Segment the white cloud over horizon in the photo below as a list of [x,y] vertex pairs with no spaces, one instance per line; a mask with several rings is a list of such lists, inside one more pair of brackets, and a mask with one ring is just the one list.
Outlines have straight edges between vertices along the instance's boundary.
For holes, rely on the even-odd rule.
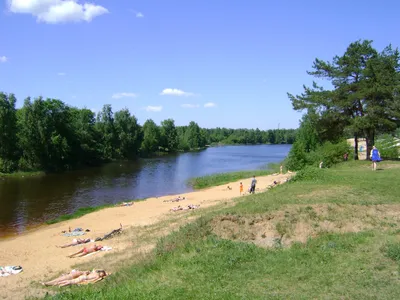
[[174,88],[166,88],[159,94],[163,96],[165,95],[176,96],[193,96],[194,94],[190,92],[186,92],[182,90]]
[[8,0],[9,11],[13,13],[25,14],[29,14],[36,17],[37,22],[42,22],[52,24],[74,22],[82,22],[80,21],[91,22],[96,17],[109,13],[109,11],[105,7],[88,2],[84,2],[76,0]]
[[186,103],[188,104],[181,104],[181,107],[184,108],[198,108],[201,106],[198,104],[190,104]]
[[137,94],[128,92],[123,92],[119,93],[116,93],[112,95],[113,100],[114,99],[127,98],[133,98],[137,97]]
[[209,108],[216,107],[216,104],[212,102],[207,102],[209,103],[205,103],[204,106],[205,108]]
[[136,12],[136,17],[138,18],[142,18],[145,16],[140,12]]
[[148,106],[144,108],[147,112],[158,112],[162,111],[163,107],[164,106]]
[[67,74],[64,72],[58,72],[57,75],[60,76],[64,76]]
[[0,63],[4,63],[8,61],[8,58],[5,56],[0,56]]

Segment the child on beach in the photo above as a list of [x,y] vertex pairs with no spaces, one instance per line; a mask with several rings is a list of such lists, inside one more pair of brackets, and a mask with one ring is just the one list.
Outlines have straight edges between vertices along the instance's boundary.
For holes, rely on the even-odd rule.
[[240,195],[242,195],[243,191],[243,185],[241,181],[240,183]]

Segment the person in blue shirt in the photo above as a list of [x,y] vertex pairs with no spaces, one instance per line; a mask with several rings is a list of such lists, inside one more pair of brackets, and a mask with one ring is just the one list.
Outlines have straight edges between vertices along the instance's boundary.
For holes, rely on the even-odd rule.
[[372,169],[375,170],[376,170],[377,164],[377,162],[381,161],[381,159],[380,154],[378,150],[374,145],[370,153],[370,155],[372,162]]

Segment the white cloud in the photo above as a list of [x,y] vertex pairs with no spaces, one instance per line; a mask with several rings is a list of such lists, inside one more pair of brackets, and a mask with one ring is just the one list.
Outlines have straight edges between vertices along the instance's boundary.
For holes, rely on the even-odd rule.
[[160,95],[164,95],[181,96],[192,96],[195,94],[188,92],[186,92],[182,90],[173,88],[165,88],[160,94]]
[[85,21],[88,22],[92,21],[94,18],[109,12],[105,7],[86,2],[81,4],[76,0],[8,0],[9,6],[9,10],[14,13],[29,14],[35,16],[38,22],[50,23],[50,24]]
[[160,106],[148,106],[144,108],[146,111],[151,112],[158,112],[162,111],[162,108],[164,107]]
[[131,93],[123,92],[121,93],[116,93],[112,95],[113,100],[114,99],[118,99],[126,97],[130,98],[134,98],[138,96],[134,93]]
[[216,106],[216,104],[212,102],[207,102],[209,103],[205,103],[204,106],[206,108],[211,108]]
[[56,74],[59,76],[64,76],[67,74],[64,72],[60,72]]
[[0,63],[4,63],[8,61],[8,58],[5,56],[0,56]]
[[197,108],[201,106],[198,104],[182,104],[181,107],[186,108]]
[[137,12],[136,15],[137,18],[143,18],[144,16],[141,12]]

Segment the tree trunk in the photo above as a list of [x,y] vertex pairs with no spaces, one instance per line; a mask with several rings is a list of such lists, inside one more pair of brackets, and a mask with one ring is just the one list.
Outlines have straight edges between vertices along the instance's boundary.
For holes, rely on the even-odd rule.
[[359,159],[358,154],[358,136],[356,135],[354,135],[354,160],[358,160]]
[[374,130],[370,130],[367,132],[366,139],[366,160],[370,160],[370,155],[372,148],[374,144],[375,137],[375,133]]

